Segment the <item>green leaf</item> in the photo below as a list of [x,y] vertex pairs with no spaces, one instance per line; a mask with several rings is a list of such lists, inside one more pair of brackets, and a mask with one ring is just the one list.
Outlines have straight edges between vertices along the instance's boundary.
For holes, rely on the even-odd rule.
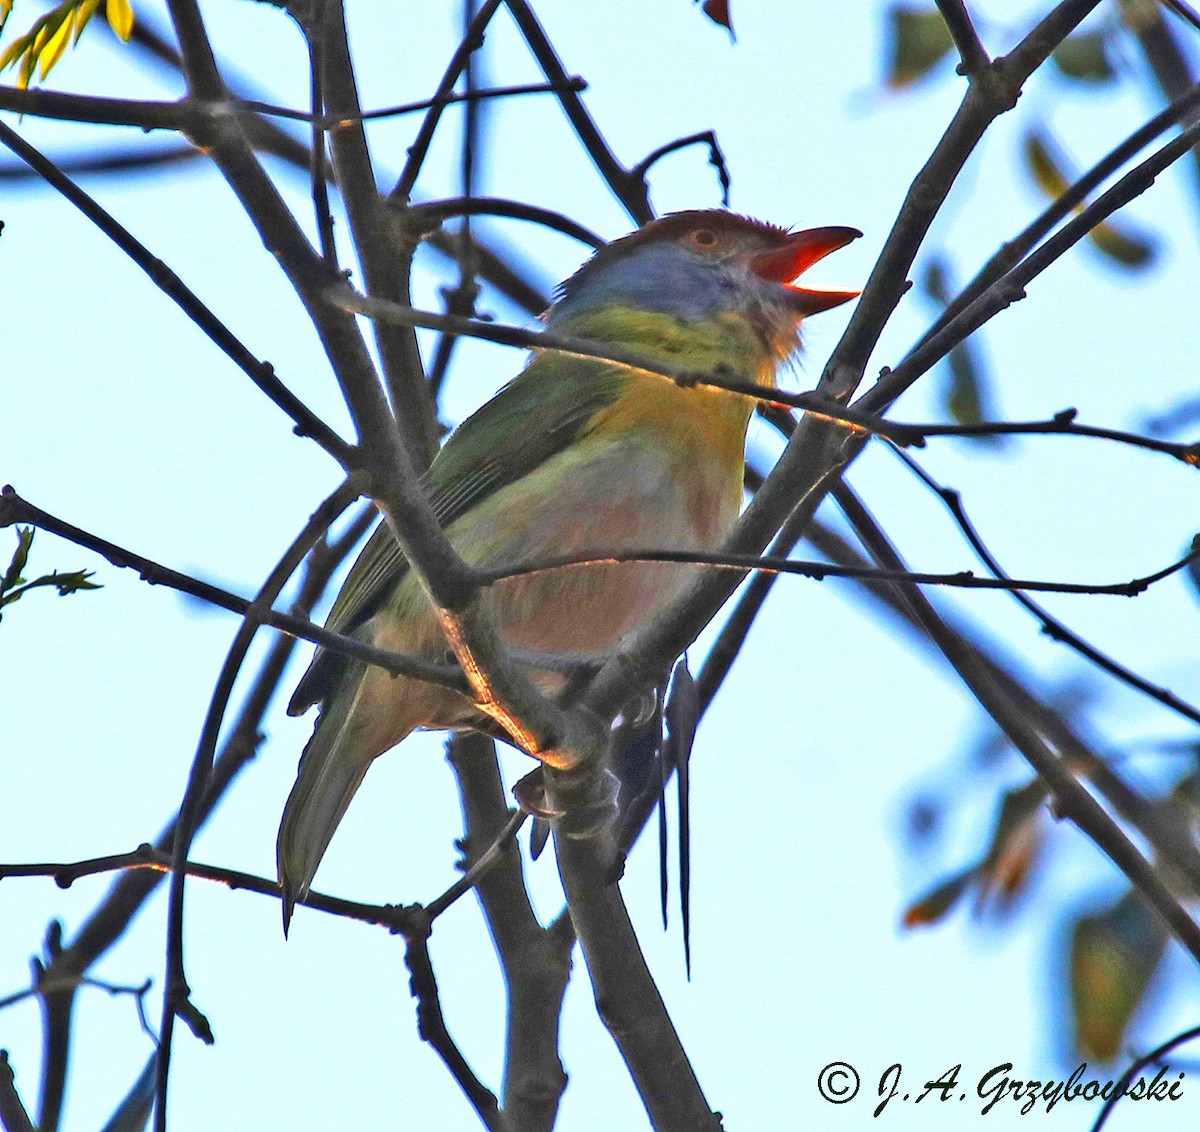
[[1108,56],[1107,47],[1108,34],[1104,31],[1076,33],[1067,38],[1052,52],[1051,60],[1066,77],[1090,83],[1099,83],[1109,81],[1115,77],[1115,71]]
[[1027,167],[1035,183],[1047,197],[1053,200],[1062,195],[1069,188],[1070,181],[1064,169],[1064,163],[1048,136],[1038,131],[1030,131],[1026,136],[1024,142],[1024,155]]
[[63,573],[57,572],[46,577],[50,583],[56,587],[60,596],[65,596],[83,590],[92,590],[103,588],[101,584],[96,583],[86,580],[95,575],[93,571],[82,570]]
[[89,571],[54,572],[27,582],[21,575],[27,563],[34,536],[34,529],[17,527],[18,547],[0,582],[0,608],[18,601],[32,589],[50,586],[55,588],[61,597],[83,590],[102,588],[100,584],[89,581],[94,573]]
[[[971,341],[969,340],[955,346],[946,357],[950,376],[945,395],[945,408],[950,419],[957,423],[967,425],[977,424],[990,418],[991,414],[985,411],[985,383],[979,367]],[[1003,439],[999,436],[980,435],[965,438],[973,441],[995,443]]]
[[9,565],[0,581],[0,594],[22,584],[24,580],[21,575],[28,559],[29,552],[33,542],[35,532],[33,527],[17,527],[18,546]]
[[1136,891],[1131,889],[1112,906],[1093,916],[1081,917],[1072,928],[1070,954],[1071,994],[1077,1047],[1084,1055],[1109,1062],[1118,1054],[1131,1019],[1161,961],[1166,943],[1166,931]]
[[915,8],[903,3],[896,3],[888,10],[885,17],[887,28],[886,65],[886,85],[893,89],[901,89],[912,84],[923,77],[952,50],[953,41],[948,28],[937,8]]

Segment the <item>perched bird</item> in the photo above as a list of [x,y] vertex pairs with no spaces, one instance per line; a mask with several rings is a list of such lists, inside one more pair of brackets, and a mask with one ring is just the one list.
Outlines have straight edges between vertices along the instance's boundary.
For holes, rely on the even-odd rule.
[[[563,554],[585,557],[613,550],[714,550],[730,532],[742,502],[745,438],[754,400],[712,387],[682,387],[665,378],[629,367],[548,352],[537,352],[522,373],[454,431],[429,468],[428,483],[438,516],[453,546],[469,565],[492,568]],[[723,211],[705,210],[668,215],[602,248],[562,285],[545,319],[546,329],[635,348],[649,360],[659,359],[774,387],[778,368],[798,351],[800,320],[855,298],[856,292],[807,290],[793,282],[807,267],[862,234],[837,226],[794,232]],[[373,760],[419,728],[496,728],[466,696],[319,650],[288,704],[291,715],[322,706],[278,830],[277,859],[286,928],[296,901],[305,895],[339,821]],[[603,655],[680,593],[698,567],[663,563],[627,563],[552,570],[498,582],[484,598],[504,641],[529,661],[531,676],[548,691],[562,689],[562,667],[527,659]],[[439,657],[448,649],[431,606],[390,531],[381,525],[363,550],[329,614],[326,627],[390,650]]]

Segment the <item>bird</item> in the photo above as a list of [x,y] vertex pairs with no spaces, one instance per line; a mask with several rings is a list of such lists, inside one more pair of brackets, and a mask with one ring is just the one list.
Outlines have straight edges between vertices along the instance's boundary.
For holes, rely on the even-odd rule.
[[[539,349],[521,372],[453,432],[427,469],[426,488],[448,540],[465,562],[479,569],[528,563],[554,556],[596,557],[608,551],[714,551],[727,537],[742,507],[745,439],[755,399],[705,385],[687,385],[626,365]],[[661,361],[775,388],[778,371],[799,352],[801,321],[856,298],[858,291],[804,289],[795,280],[814,263],[862,235],[842,225],[792,231],[721,209],[670,213],[602,247],[559,287],[543,321],[546,330],[634,349],[650,363]],[[372,762],[417,729],[497,729],[466,694],[401,676],[319,647],[287,706],[290,716],[321,707],[278,827],[277,856],[285,935],[296,903],[306,895],[333,834]],[[500,635],[544,692],[559,695],[566,680],[557,658],[611,655],[624,637],[679,596],[700,566],[675,563],[625,562],[546,570],[496,582],[482,599]],[[329,612],[326,628],[381,648],[433,658],[445,657],[448,648],[433,608],[388,526],[381,524],[366,544]]]

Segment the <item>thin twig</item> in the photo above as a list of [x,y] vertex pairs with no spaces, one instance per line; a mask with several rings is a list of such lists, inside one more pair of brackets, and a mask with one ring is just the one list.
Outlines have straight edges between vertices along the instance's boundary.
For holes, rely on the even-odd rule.
[[175,1017],[182,1018],[196,1036],[210,1045],[214,1039],[207,1020],[191,1001],[184,965],[183,928],[187,857],[203,810],[203,802],[214,761],[218,739],[235,682],[263,619],[260,613],[269,609],[317,542],[324,537],[329,527],[360,495],[361,475],[348,478],[316,509],[265,580],[233,639],[214,687],[176,821],[168,905],[166,952],[160,1042],[156,1071],[156,1111],[165,1115]]
[[[1143,693],[1195,723],[1200,723],[1200,710],[1177,697],[1169,690],[1153,684],[1132,670],[1109,657],[1068,628],[1062,621],[1054,617],[1040,605],[1018,590],[1012,590],[1013,597],[1038,620],[1047,636],[1066,645],[1117,679]],[[939,483],[907,453],[896,449],[896,453],[905,464],[945,505],[975,552],[987,569],[1000,579],[1009,579],[970,520],[958,492]]]
[[436,978],[429,955],[427,934],[408,936],[404,962],[411,973],[410,988],[417,1001],[418,1032],[421,1038],[432,1046],[460,1087],[482,1122],[492,1132],[507,1132],[507,1122],[500,1111],[497,1098],[477,1077],[451,1035],[442,1012]]
[[1187,95],[1173,103],[1132,134],[1071,185],[1016,237],[1004,243],[979,272],[946,307],[917,343],[915,349],[925,344],[992,284],[1023,259],[1056,224],[1070,214],[1100,184],[1124,165],[1142,149],[1165,131],[1188,116],[1200,106],[1200,85],[1196,85]]
[[700,371],[659,358],[651,358],[641,351],[616,343],[423,310],[364,296],[340,283],[331,297],[343,307],[377,319],[438,330],[520,348],[551,351],[569,357],[610,362],[636,371],[664,377],[683,387],[701,386],[727,391],[767,405],[784,405],[805,410],[809,415],[846,425],[859,433],[881,436],[899,445],[922,446],[928,438],[943,436],[1019,435],[1060,435],[1098,438],[1168,455],[1192,466],[1200,466],[1200,445],[1177,443],[1116,429],[1077,423],[1075,409],[1063,410],[1046,420],[981,422],[969,425],[891,421],[878,416],[873,410],[861,407],[865,398],[850,407],[832,401],[819,389],[792,393],[739,378],[732,373]]
[[1128,1087],[1138,1073],[1145,1068],[1162,1060],[1165,1055],[1179,1046],[1200,1038],[1200,1025],[1181,1032],[1144,1055],[1136,1059],[1121,1076],[1102,1107],[1090,1132],[1100,1132],[1106,1123],[1111,1112],[1124,1096]]
[[964,0],[937,0],[938,9],[950,32],[961,60],[959,72],[970,79],[984,75],[991,63],[974,27]]
[[[952,635],[946,633],[934,614],[914,609],[924,628],[945,652],[984,707],[1034,769],[1046,781],[1055,799],[1057,812],[1075,823],[1136,887],[1163,922],[1200,964],[1200,928],[1146,857],[1137,848],[1122,829],[1087,790],[1021,711],[1016,711],[987,672]],[[836,498],[857,534],[877,561],[891,569],[904,569],[902,560],[856,495],[842,482],[835,489]]]
[[452,92],[440,97],[348,114],[308,112],[252,99],[240,99],[236,105],[259,114],[309,123],[331,132],[350,122],[364,122],[405,115],[464,102],[478,102],[541,93],[557,93],[562,89],[579,92],[587,90],[587,82],[579,76],[571,76],[562,87],[548,82],[521,84],[480,89],[466,92]]
[[587,556],[566,554],[546,556],[534,562],[503,565],[481,569],[478,574],[483,585],[493,585],[500,581],[564,569],[647,562],[680,564],[742,572],[756,571],[803,576],[819,581],[827,577],[869,578],[875,581],[960,588],[1134,597],[1145,592],[1149,587],[1180,571],[1200,557],[1200,535],[1191,550],[1182,558],[1155,572],[1126,582],[1093,584],[977,576],[969,571],[938,573],[845,566],[825,562],[796,560],[766,556],[662,549],[604,551]]
[[322,258],[333,272],[337,272],[338,267],[333,218],[330,209],[328,184],[325,106],[323,87],[324,65],[322,55],[323,37],[322,33],[324,0],[315,0],[311,14],[303,26],[309,57],[311,118],[311,137],[310,182]]
[[431,921],[436,919],[463,895],[477,886],[481,878],[491,871],[511,846],[517,834],[529,815],[522,811],[513,811],[504,827],[492,843],[477,859],[473,860],[461,878],[448,888],[443,894],[425,907]]
[[311,437],[347,470],[352,470],[355,460],[354,450],[322,421],[280,381],[270,363],[258,360],[225,325],[166,264],[156,257],[122,225],[51,162],[6,125],[0,121],[0,141],[38,173],[44,180],[72,203],[125,253],[254,383],[265,394],[295,422],[297,435]]
[[[411,258],[415,245],[387,239],[387,221],[360,112],[361,106],[349,47],[343,0],[323,4],[324,17],[313,35],[319,37],[323,64],[322,87],[325,109],[335,115],[345,112],[348,118],[330,136],[334,170],[349,221],[354,246],[369,293],[404,303],[410,302]],[[376,325],[373,330],[394,420],[389,423],[389,433],[394,428],[410,462],[424,472],[438,449],[436,412],[427,395],[425,376],[414,329]]]
[[[482,45],[486,28],[499,7],[501,0],[485,0],[463,37],[444,73],[413,144],[409,149],[406,162],[395,188],[389,195],[390,200],[408,203],[446,103],[472,53]],[[568,85],[570,76],[547,76],[553,85]],[[560,97],[566,97],[566,91],[560,91]]]
[[[43,984],[52,986],[80,976],[115,943],[156,888],[161,877],[144,872],[130,872],[116,880],[103,899],[83,923],[68,946],[56,951],[43,972]],[[281,635],[271,646],[214,767],[203,804],[202,821],[208,817],[240,771],[254,757],[263,738],[260,728],[263,718],[275,694],[296,641]],[[74,997],[69,988],[66,992],[42,995],[47,1055],[43,1064],[42,1111],[44,1128],[56,1126],[67,1083],[67,1066]],[[346,555],[359,542],[376,515],[373,508],[367,508],[334,543],[320,545],[310,554],[295,607],[296,612],[309,613]],[[175,833],[174,820],[158,835],[157,848],[168,860]]]
[[[34,506],[7,486],[0,490],[0,527],[26,522],[98,553],[116,567],[134,569],[151,585],[164,585],[240,615],[246,616],[254,603],[211,584],[181,573],[74,526]],[[381,650],[345,635],[332,633],[306,618],[273,610],[259,609],[262,623],[345,656],[379,666],[397,675],[405,675],[464,692],[469,690],[460,670],[455,666],[428,661],[420,657]]]
[[993,283],[933,337],[910,352],[895,369],[884,371],[873,388],[855,402],[855,409],[871,412],[882,411],[918,378],[957,345],[1003,309],[1024,297],[1026,286],[1111,214],[1147,190],[1159,174],[1184,155],[1200,140],[1200,122],[1183,132],[1129,172],[1019,264]]
[[595,164],[601,176],[637,225],[644,225],[655,217],[648,198],[648,189],[644,177],[623,167],[617,159],[577,93],[565,88],[568,75],[557,53],[527,0],[506,0],[506,4],[536,60],[550,82],[559,88],[559,101],[580,142]]
[[581,224],[559,212],[524,202],[493,197],[469,197],[465,196],[446,200],[425,201],[409,206],[407,212],[419,226],[457,216],[489,215],[530,221],[572,237],[594,249],[602,247],[607,241]]
[[722,206],[728,208],[730,201],[731,179],[726,160],[713,130],[707,130],[674,140],[658,147],[630,169],[630,175],[639,178],[645,183],[647,174],[651,167],[664,157],[692,145],[703,144],[707,146],[709,151],[709,164],[715,168],[722,191]]

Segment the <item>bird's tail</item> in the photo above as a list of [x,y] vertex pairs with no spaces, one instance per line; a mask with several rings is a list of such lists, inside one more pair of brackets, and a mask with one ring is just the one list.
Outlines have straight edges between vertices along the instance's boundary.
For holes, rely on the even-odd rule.
[[301,755],[297,779],[286,802],[277,838],[277,867],[283,902],[283,922],[285,937],[296,902],[308,894],[313,877],[339,823],[377,751],[364,742],[351,723],[362,682],[362,671],[342,682],[342,687],[326,701],[312,736]]

